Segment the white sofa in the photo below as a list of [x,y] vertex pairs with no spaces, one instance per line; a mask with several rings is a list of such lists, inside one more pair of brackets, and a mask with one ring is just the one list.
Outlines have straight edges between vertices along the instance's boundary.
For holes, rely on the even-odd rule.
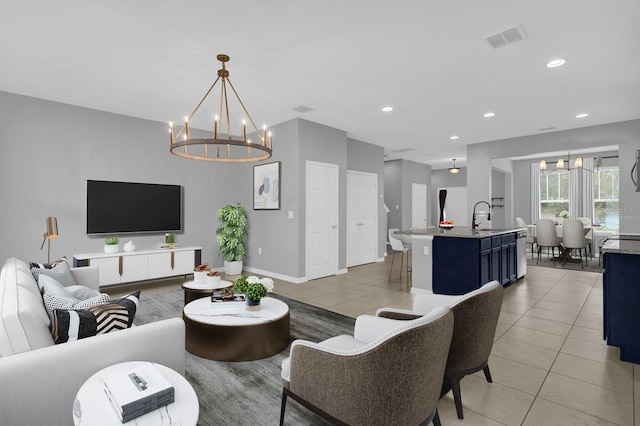
[[[8,425],[73,425],[72,409],[76,393],[85,381],[96,372],[107,366],[121,362],[139,360],[155,362],[169,367],[184,375],[185,363],[185,331],[183,319],[177,318],[168,319],[127,329],[56,345],[49,330],[49,321],[37,283],[30,271],[29,265],[15,258],[7,259],[0,273],[0,423]],[[98,269],[93,267],[71,268],[74,277],[78,283],[98,290]]]

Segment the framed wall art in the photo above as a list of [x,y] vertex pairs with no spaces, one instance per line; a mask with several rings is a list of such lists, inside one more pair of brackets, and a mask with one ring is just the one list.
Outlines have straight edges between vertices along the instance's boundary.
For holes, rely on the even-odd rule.
[[253,185],[254,201],[253,206],[254,210],[280,210],[280,169],[281,161],[264,164],[254,166],[254,174]]

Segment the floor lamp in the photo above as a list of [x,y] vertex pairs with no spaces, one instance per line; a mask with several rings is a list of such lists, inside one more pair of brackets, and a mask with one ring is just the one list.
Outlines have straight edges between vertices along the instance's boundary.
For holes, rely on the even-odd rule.
[[42,251],[45,242],[49,243],[48,244],[48,254],[47,263],[50,263],[50,240],[59,238],[57,223],[57,217],[46,217],[46,231],[44,234],[44,239],[41,248]]

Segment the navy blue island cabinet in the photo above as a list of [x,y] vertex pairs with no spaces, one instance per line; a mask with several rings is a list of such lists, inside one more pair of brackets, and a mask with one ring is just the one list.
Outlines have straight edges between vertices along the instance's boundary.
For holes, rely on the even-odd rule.
[[433,267],[432,288],[433,292],[438,294],[461,295],[477,289],[489,281],[496,280],[505,285],[517,281],[516,267],[517,263],[516,254],[516,233],[507,233],[500,235],[483,238],[445,237],[435,236],[433,242]]
[[603,294],[603,333],[608,345],[619,347],[621,360],[640,364],[640,255],[636,254],[612,253],[605,252],[604,257]]

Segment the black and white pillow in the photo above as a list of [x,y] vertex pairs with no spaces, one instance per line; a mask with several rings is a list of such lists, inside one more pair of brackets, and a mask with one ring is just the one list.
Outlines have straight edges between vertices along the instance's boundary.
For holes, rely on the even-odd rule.
[[110,302],[110,298],[108,294],[104,293],[86,300],[79,300],[75,298],[71,298],[51,293],[43,293],[43,299],[44,305],[48,315],[52,320],[54,310],[58,309],[67,310],[77,310],[86,309],[105,304]]
[[53,317],[51,325],[51,332],[56,344],[71,341],[128,328],[133,324],[134,317],[139,303],[139,298],[140,292],[137,291],[119,300],[84,310],[71,310],[57,309],[53,311]]
[[45,275],[53,278],[65,287],[77,284],[71,272],[69,265],[67,261],[62,261],[58,263],[53,267],[49,269],[45,267],[42,268],[38,267],[31,268],[31,272],[37,281],[40,275]]

